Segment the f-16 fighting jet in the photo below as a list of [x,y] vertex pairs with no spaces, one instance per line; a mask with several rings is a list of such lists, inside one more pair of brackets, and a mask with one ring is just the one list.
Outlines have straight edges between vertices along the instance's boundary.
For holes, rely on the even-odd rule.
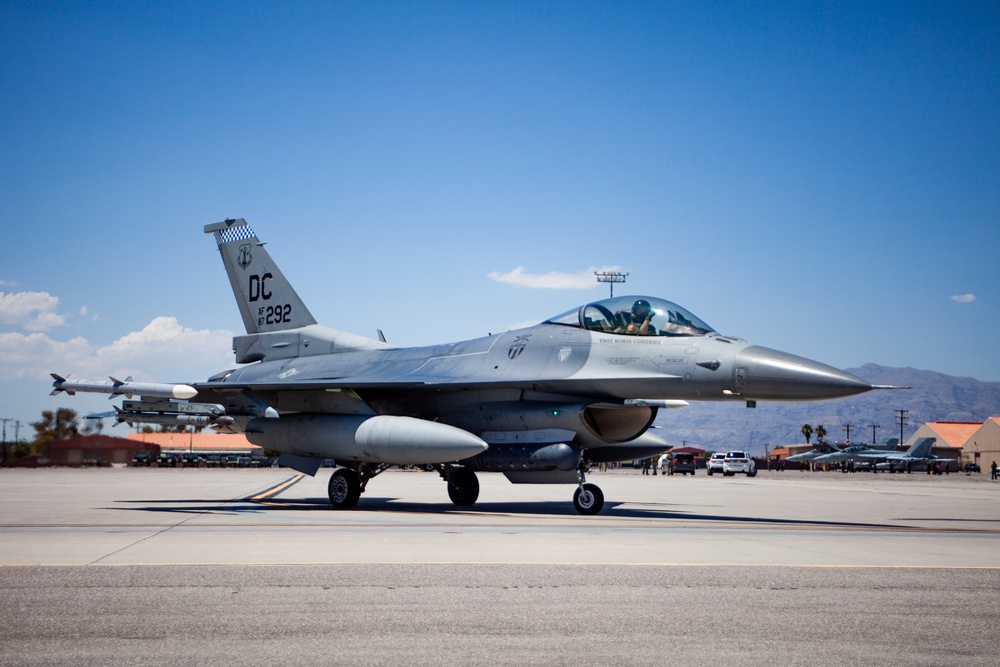
[[839,463],[843,461],[860,461],[864,460],[868,454],[877,454],[881,452],[889,453],[895,452],[898,442],[898,438],[890,438],[884,442],[872,445],[862,444],[849,445],[840,450],[822,454],[815,457],[812,460],[819,464],[834,463]]
[[946,459],[931,454],[931,449],[936,443],[936,437],[924,437],[918,439],[904,452],[898,452],[866,453],[861,455],[863,460],[877,464],[878,469],[887,468],[891,470],[904,468],[909,464],[920,464],[928,466],[953,463],[957,459]]
[[462,342],[414,348],[396,347],[380,339],[372,339],[319,325],[244,219],[230,219],[204,227],[216,240],[247,331],[232,341],[238,367],[201,382],[176,384],[72,380],[54,374],[53,393],[87,391],[128,396],[116,414],[118,421],[211,425],[223,432],[244,433],[250,442],[282,453],[281,463],[314,476],[325,458],[337,464],[327,487],[334,508],[354,508],[370,480],[393,465],[422,465],[434,468],[447,483],[448,495],[456,506],[471,506],[479,496],[478,472],[501,472],[513,483],[565,483],[577,485],[572,501],[578,513],[595,514],[603,508],[603,492],[584,478],[590,464],[652,457],[670,448],[666,441],[648,431],[660,409],[683,407],[691,400],[742,401],[753,408],[758,400],[805,401],[845,397],[877,388],[867,381],[827,365],[723,335],[676,303],[649,296],[620,297],[590,302],[531,327]]

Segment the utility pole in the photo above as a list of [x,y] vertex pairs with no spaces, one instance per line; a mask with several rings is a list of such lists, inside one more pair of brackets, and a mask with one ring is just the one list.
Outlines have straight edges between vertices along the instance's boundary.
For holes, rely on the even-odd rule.
[[6,456],[7,448],[7,440],[6,429],[7,423],[14,420],[11,418],[0,418],[3,423],[3,436],[2,443],[0,443],[0,448],[2,448],[2,460],[6,465],[7,454]]
[[846,424],[845,423],[844,428],[846,431],[846,444],[850,446],[850,434],[851,428],[854,426],[851,424]]
[[898,446],[902,446],[905,442],[904,437],[904,427],[906,423],[906,414],[910,411],[901,409],[896,411],[897,415],[897,419],[900,427],[900,437],[899,441]]
[[600,272],[594,271],[595,275],[599,283],[609,283],[610,289],[610,297],[613,298],[613,285],[616,283],[625,283],[629,273],[611,272]]
[[880,426],[880,425],[875,424],[871,424],[867,426],[872,429],[872,445],[876,445],[876,429],[882,428]]

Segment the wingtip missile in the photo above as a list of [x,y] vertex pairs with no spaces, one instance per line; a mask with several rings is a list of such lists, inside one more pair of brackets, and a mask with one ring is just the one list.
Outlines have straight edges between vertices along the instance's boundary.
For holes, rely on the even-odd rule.
[[134,395],[152,397],[171,398],[185,400],[192,398],[198,394],[197,390],[187,384],[157,383],[144,383],[134,382],[130,376],[124,381],[111,377],[106,381],[84,380],[71,379],[54,373],[49,373],[54,378],[52,396],[64,391],[72,396],[76,392],[104,393],[112,396],[124,395],[130,398]]

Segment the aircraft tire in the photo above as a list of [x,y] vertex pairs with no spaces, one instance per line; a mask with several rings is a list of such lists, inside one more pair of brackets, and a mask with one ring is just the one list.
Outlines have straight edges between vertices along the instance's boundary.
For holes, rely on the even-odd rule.
[[593,515],[599,513],[603,507],[604,501],[603,493],[600,488],[595,485],[587,483],[575,490],[573,498],[573,504],[578,513],[586,515]]
[[356,506],[360,497],[360,479],[356,472],[347,468],[341,468],[334,472],[330,479],[328,486],[328,492],[331,505],[336,509],[349,509]]
[[473,505],[478,499],[480,488],[477,476],[474,471],[460,467],[455,467],[452,472],[451,478],[448,482],[447,486],[449,498],[455,505],[464,507]]

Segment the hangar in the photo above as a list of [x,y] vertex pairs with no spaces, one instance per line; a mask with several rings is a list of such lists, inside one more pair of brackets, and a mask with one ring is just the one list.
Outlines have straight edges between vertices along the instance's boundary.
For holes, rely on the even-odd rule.
[[53,441],[50,446],[49,461],[50,465],[71,467],[94,466],[105,467],[114,464],[127,464],[131,462],[134,455],[140,452],[148,453],[154,458],[159,454],[160,448],[152,443],[137,442],[129,439],[102,435],[82,435],[67,439]]
[[261,447],[251,444],[243,434],[194,433],[190,432],[179,433],[159,432],[145,433],[141,432],[127,435],[128,440],[158,446],[163,452],[190,452],[195,453],[220,452],[253,456],[261,455],[263,451]]
[[967,439],[963,445],[963,455],[964,461],[978,463],[985,471],[994,460],[1000,462],[1000,417],[991,417],[978,427]]

